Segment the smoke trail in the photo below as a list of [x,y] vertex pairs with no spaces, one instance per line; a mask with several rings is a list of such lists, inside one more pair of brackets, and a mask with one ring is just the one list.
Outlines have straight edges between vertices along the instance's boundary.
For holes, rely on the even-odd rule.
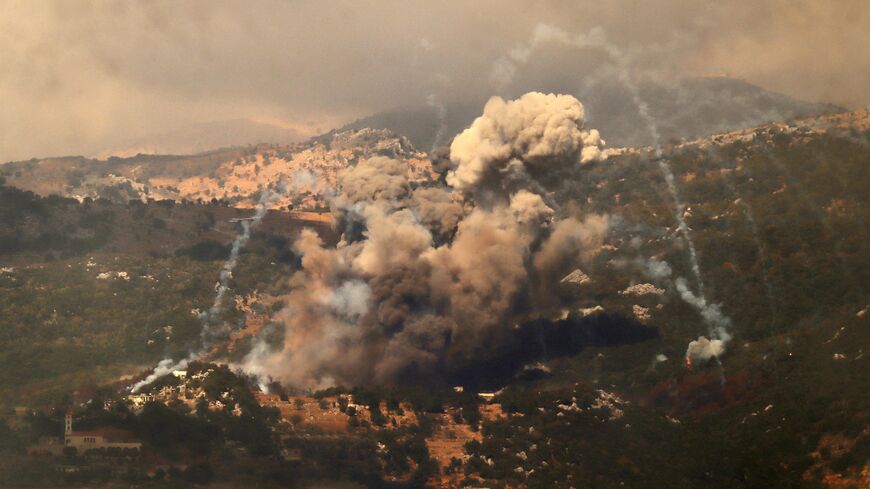
[[[679,195],[673,172],[667,160],[663,155],[659,130],[647,104],[640,95],[640,91],[630,74],[631,60],[621,49],[608,41],[602,29],[594,28],[587,34],[571,35],[556,27],[541,24],[536,27],[531,40],[525,45],[513,49],[508,56],[498,60],[494,65],[491,80],[503,88],[509,83],[516,72],[516,63],[525,64],[539,45],[546,43],[557,43],[578,48],[593,48],[601,50],[613,60],[619,81],[626,87],[653,140],[653,153],[674,203],[677,228],[687,246],[690,266],[698,287],[698,296],[681,293],[683,300],[696,307],[710,327],[711,340],[703,336],[692,342],[687,350],[687,358],[691,358],[696,352],[697,342],[706,342],[716,347],[702,349],[703,352],[713,352],[716,360],[724,350],[724,346],[731,338],[726,329],[727,324],[718,325],[710,322],[714,316],[710,314],[695,244],[691,237],[690,230],[684,217],[685,205]],[[685,291],[690,293],[684,280],[681,285]]]
[[[694,243],[691,237],[689,228],[685,219],[685,206],[680,197],[675,182],[675,178],[670,166],[665,158],[659,156],[658,163],[660,169],[666,181],[667,187],[675,205],[675,217],[678,223],[678,228],[687,245],[692,272],[695,277],[700,295],[704,296],[705,292],[696,250]],[[657,142],[656,153],[660,155],[661,151]]]
[[[770,259],[765,246],[761,239],[758,227],[750,205],[740,193],[734,183],[727,178],[723,176],[722,180],[736,199],[734,203],[740,206],[742,212],[750,226],[750,230],[755,244],[758,251],[758,257],[761,264],[762,281],[764,286],[770,314],[770,333],[773,334],[773,326],[776,322],[778,317],[774,295],[773,287],[769,273],[769,263]],[[711,146],[707,151],[708,156],[715,161],[724,162],[719,152],[715,150],[715,146]]]
[[432,143],[431,147],[429,151],[429,155],[433,154],[435,150],[441,142],[447,130],[446,113],[446,108],[443,103],[441,103],[435,94],[430,94],[426,99],[427,104],[434,109],[437,117],[439,126]]
[[[221,269],[214,299],[212,304],[208,310],[201,313],[199,317],[202,325],[199,348],[191,351],[186,357],[176,361],[170,358],[166,358],[160,361],[151,373],[144,379],[131,387],[131,392],[137,392],[157,379],[170,373],[174,370],[185,369],[189,362],[203,355],[210,348],[214,341],[226,335],[228,329],[220,320],[224,299],[229,288],[228,284],[237,263],[240,251],[250,238],[251,228],[260,223],[267,212],[269,203],[280,194],[276,194],[269,191],[263,191],[253,215],[241,221],[242,232],[234,239],[229,257]],[[278,187],[283,190],[284,186],[282,182]]]
[[251,227],[260,223],[267,212],[269,202],[275,195],[269,191],[263,191],[254,213],[251,217],[241,221],[242,231],[233,241],[230,255],[221,270],[215,296],[211,307],[200,315],[203,326],[200,336],[200,354],[209,348],[214,340],[226,336],[227,328],[220,320],[224,298],[229,288],[229,281],[236,266],[240,250],[250,238]]
[[136,383],[130,389],[131,393],[136,393],[142,388],[150,384],[159,378],[169,374],[175,370],[182,370],[186,368],[189,362],[195,359],[195,355],[191,354],[189,356],[178,361],[168,358],[161,360],[149,375],[144,379]]
[[773,287],[770,278],[768,270],[769,266],[768,264],[769,260],[765,247],[760,237],[759,230],[750,206],[740,195],[734,185],[726,180],[726,184],[731,190],[733,195],[737,197],[736,201],[740,205],[744,215],[749,223],[752,236],[758,250],[759,258],[761,265],[762,278],[765,289],[771,316],[770,321],[772,328],[777,319],[776,303],[774,297]]

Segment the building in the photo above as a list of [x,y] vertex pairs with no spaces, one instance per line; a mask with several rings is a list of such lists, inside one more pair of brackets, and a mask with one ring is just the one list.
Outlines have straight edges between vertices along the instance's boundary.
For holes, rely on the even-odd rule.
[[137,440],[131,433],[125,430],[114,428],[104,428],[88,431],[73,431],[72,412],[68,412],[65,417],[64,446],[76,448],[78,452],[83,454],[92,449],[133,449],[138,451],[141,447],[142,443]]
[[149,394],[133,394],[126,397],[131,402],[136,409],[142,408],[146,403],[151,402],[156,400],[156,396]]

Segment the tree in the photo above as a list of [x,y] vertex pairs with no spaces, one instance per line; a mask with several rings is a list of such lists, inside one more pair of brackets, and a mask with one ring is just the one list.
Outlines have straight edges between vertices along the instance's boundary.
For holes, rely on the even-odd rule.
[[202,463],[192,464],[184,471],[184,479],[188,482],[194,484],[206,485],[212,481],[214,474],[210,464],[204,462]]

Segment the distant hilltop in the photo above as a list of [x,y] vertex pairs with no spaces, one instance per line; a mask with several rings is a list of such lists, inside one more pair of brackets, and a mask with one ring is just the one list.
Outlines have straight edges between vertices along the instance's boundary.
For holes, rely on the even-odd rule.
[[[689,139],[786,120],[843,112],[848,109],[830,104],[805,101],[767,90],[742,80],[723,76],[707,76],[682,80],[670,86],[649,82],[639,84],[640,98],[647,104],[663,141]],[[479,115],[486,99],[470,99],[459,101],[446,101],[439,107],[428,105],[395,108],[365,117],[339,128],[337,132],[367,127],[389,129],[407,136],[417,148],[427,148],[446,143],[474,120]],[[653,144],[650,131],[626,88],[618,83],[599,83],[577,92],[576,87],[567,87],[562,93],[574,93],[584,106],[590,127],[598,129],[610,147],[633,147]]]
[[[427,154],[414,148],[407,138],[383,129],[363,129],[337,133],[330,136],[288,145],[270,144],[225,149],[192,155],[138,155],[127,158],[111,157],[105,160],[93,159],[78,156],[41,159],[8,163],[0,167],[8,184],[42,195],[55,194],[80,200],[102,198],[121,203],[131,200],[226,201],[234,207],[251,208],[257,205],[261,191],[273,191],[279,196],[268,203],[271,208],[293,209],[309,220],[324,220],[312,216],[326,208],[326,197],[336,184],[338,172],[362,159],[384,155],[406,162],[412,180],[432,178],[431,166]],[[292,192],[280,191],[280,184],[292,186]]]

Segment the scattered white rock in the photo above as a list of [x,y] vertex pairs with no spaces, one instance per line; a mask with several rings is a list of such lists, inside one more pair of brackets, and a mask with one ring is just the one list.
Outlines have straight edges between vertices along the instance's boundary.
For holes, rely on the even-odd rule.
[[607,409],[610,413],[609,420],[611,421],[619,419],[624,416],[624,410],[621,408],[628,403],[620,398],[619,396],[613,393],[602,390],[597,390],[598,397],[593,402],[590,407],[592,409]]
[[647,283],[642,283],[629,286],[624,290],[620,292],[620,294],[627,295],[633,295],[637,296],[650,295],[662,296],[665,292],[665,290],[660,288],[655,287],[653,284]]
[[557,404],[557,408],[562,411],[569,412],[578,412],[583,410],[579,407],[576,402],[576,398],[572,398],[572,404]]
[[577,310],[583,317],[604,312],[605,310],[601,305],[597,305],[589,308],[581,308]]
[[571,283],[579,285],[583,285],[591,283],[592,281],[583,271],[578,268],[573,271],[561,279],[559,283]]
[[100,280],[107,280],[114,277],[128,281],[131,279],[128,273],[124,271],[114,272],[109,271],[107,272],[101,272],[95,277]]
[[833,355],[833,359],[836,360],[842,360],[846,359],[846,355],[840,353],[836,353]]
[[650,309],[643,307],[639,305],[633,305],[632,311],[637,320],[644,324],[651,319]]

